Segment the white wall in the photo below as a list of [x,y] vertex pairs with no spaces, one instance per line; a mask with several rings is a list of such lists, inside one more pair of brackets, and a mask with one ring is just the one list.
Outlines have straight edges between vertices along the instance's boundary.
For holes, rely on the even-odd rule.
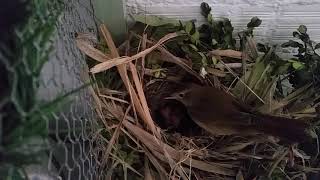
[[[263,20],[262,25],[257,29],[256,34],[257,38],[266,42],[275,43],[283,42],[292,37],[292,31],[296,29],[301,24],[306,25],[311,36],[311,39],[320,42],[320,0],[207,0],[206,2],[211,6],[213,15],[217,17],[221,16],[230,18],[236,30],[243,29],[253,16],[257,16]],[[200,13],[200,5],[202,1],[190,0],[126,0],[126,10],[127,14],[149,14],[166,16],[183,20],[192,19],[197,19],[199,23],[203,22],[203,19]]]

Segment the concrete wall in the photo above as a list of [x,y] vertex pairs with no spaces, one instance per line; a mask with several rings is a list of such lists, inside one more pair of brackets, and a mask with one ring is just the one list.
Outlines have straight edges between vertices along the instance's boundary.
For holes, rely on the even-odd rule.
[[102,22],[106,24],[113,37],[113,40],[118,44],[125,40],[126,36],[125,35],[127,31],[126,30],[126,24],[124,14],[124,5],[122,0],[92,0],[95,13],[96,17],[100,22],[98,23]]
[[[312,39],[320,42],[320,0],[208,0],[206,1],[212,8],[212,12],[215,17],[221,16],[230,18],[236,30],[240,30],[243,29],[253,16],[257,16],[263,20],[261,27],[257,29],[256,34],[257,38],[264,41],[264,42],[277,43],[285,41],[292,37],[292,31],[296,29],[301,23],[307,26]],[[200,24],[204,20],[201,15],[199,6],[202,1],[188,0],[126,0],[126,9],[127,14],[149,14],[166,16],[183,20],[197,19]]]

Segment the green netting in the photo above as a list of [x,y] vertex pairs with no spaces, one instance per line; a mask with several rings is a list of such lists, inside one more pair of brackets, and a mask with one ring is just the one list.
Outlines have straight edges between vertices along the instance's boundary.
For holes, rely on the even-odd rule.
[[52,1],[48,0],[31,0],[27,6],[30,11],[30,16],[26,23],[16,28],[13,36],[16,42],[16,48],[1,46],[1,66],[5,70],[9,85],[4,96],[0,98],[1,119],[0,179],[96,179],[104,176],[100,171],[99,155],[103,150],[103,142],[95,134],[98,130],[98,125],[95,116],[91,98],[86,89],[82,87],[84,83],[80,80],[80,74],[85,64],[85,59],[75,45],[74,41],[76,32],[96,32],[96,26],[91,0]]

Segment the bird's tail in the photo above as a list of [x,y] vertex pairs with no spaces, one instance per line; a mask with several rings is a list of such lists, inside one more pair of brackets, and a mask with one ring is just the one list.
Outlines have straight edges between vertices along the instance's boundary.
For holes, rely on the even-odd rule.
[[292,142],[303,142],[307,141],[311,139],[311,135],[308,133],[309,123],[299,120],[290,118],[275,116],[268,115],[262,114],[260,114],[255,116],[256,124],[258,129],[264,133],[280,137],[280,138],[285,139]]

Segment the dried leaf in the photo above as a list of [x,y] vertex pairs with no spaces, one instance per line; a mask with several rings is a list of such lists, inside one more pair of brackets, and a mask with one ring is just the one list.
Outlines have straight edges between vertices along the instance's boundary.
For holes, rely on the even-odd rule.
[[[129,93],[131,98],[134,105],[134,109],[136,108],[139,114],[144,121],[152,131],[157,137],[161,137],[160,136],[159,132],[156,131],[155,126],[153,121],[151,121],[148,114],[145,114],[145,112],[143,109],[137,94],[130,82],[127,73],[126,65],[120,64],[117,67],[120,75]],[[111,52],[112,57],[115,58],[119,57],[119,55],[116,47],[112,39],[112,37],[110,33],[105,25],[101,25],[100,28],[103,36]],[[138,77],[137,73],[133,76]]]
[[147,103],[144,92],[143,93],[143,88],[140,81],[138,77],[138,72],[137,74],[136,67],[131,63],[133,62],[129,62],[129,66],[131,70],[133,79],[137,90],[138,94],[143,110],[145,118],[147,122],[146,122],[154,133],[156,129],[156,127],[153,120],[152,119]]
[[82,39],[76,39],[76,44],[78,48],[88,56],[100,62],[104,62],[110,59],[112,58],[110,56],[105,54],[99,50],[95,48],[88,42]]
[[140,58],[148,54],[152,51],[158,47],[166,41],[173,38],[179,36],[175,33],[170,33],[162,38],[153,46],[143,51],[142,51],[135,55],[130,57],[115,58],[105,62],[99,64],[93,67],[90,71],[93,73],[98,73],[106,70],[115,66],[121,65]]

